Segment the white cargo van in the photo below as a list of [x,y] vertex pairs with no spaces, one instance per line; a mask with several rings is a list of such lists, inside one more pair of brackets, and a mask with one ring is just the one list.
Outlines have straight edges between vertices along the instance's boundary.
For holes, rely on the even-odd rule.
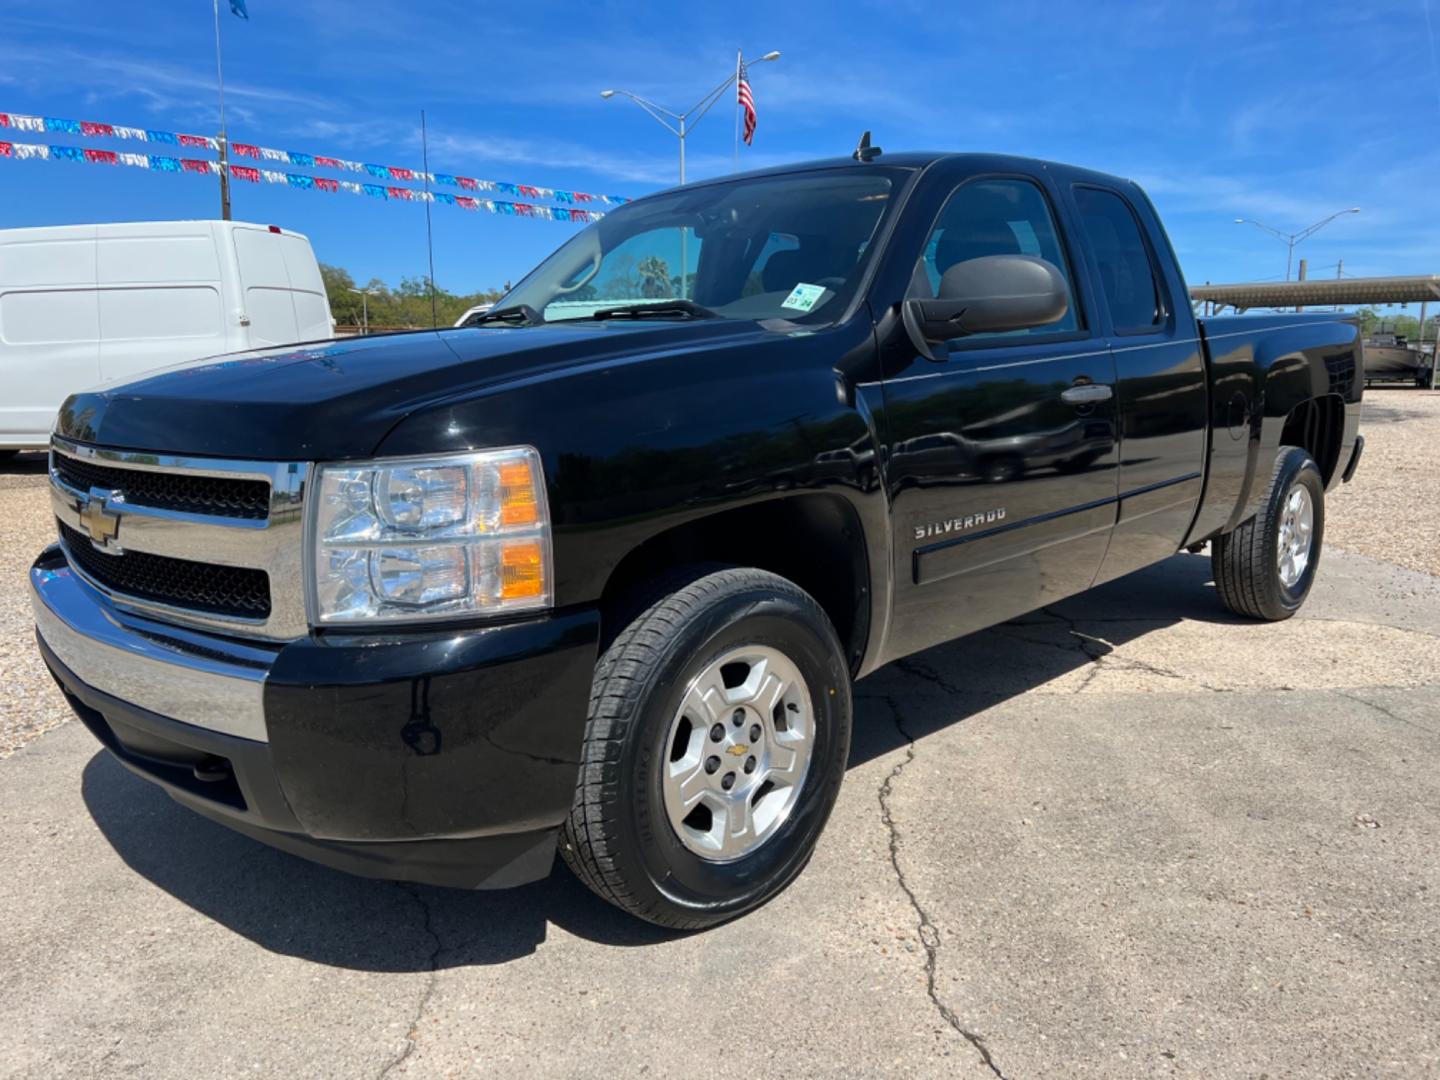
[[225,352],[333,337],[333,322],[317,262],[306,237],[277,227],[225,221],[176,221],[0,230],[0,452],[45,446],[59,406],[69,393],[152,369]]

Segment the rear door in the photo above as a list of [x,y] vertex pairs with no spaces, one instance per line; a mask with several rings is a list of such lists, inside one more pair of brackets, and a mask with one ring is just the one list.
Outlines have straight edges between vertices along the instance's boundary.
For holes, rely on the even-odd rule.
[[1207,403],[1206,371],[1196,323],[1184,303],[1187,293],[1154,211],[1133,185],[1118,187],[1085,180],[1070,189],[1100,307],[1100,320],[1116,363],[1116,389],[1120,427],[1119,503],[1116,529],[1097,581],[1109,580],[1175,554],[1188,533],[1203,489]]
[[1062,322],[1026,331],[969,336],[939,348],[934,363],[904,344],[903,363],[886,362],[885,418],[890,440],[887,473],[894,525],[895,593],[889,652],[898,656],[1043,606],[1089,587],[1101,563],[1115,518],[1118,463],[1113,359],[1087,305],[1084,276],[1060,227],[1055,189],[1046,174],[980,175],[945,187],[922,247],[915,254],[909,295],[933,295],[943,271],[962,260],[997,254],[1030,254],[1054,263],[1066,277],[1073,302]]
[[68,229],[51,238],[21,232],[0,238],[0,446],[45,446],[58,408],[67,395],[99,383],[99,328],[96,283],[95,229]]
[[274,237],[278,242],[286,268],[296,320],[298,340],[307,341],[331,338],[334,334],[326,291],[315,256],[307,239],[293,234],[280,234]]
[[237,227],[232,230],[243,298],[243,311],[249,322],[248,330],[249,346],[255,348],[296,342],[300,337],[284,251],[279,241],[283,236],[258,228]]

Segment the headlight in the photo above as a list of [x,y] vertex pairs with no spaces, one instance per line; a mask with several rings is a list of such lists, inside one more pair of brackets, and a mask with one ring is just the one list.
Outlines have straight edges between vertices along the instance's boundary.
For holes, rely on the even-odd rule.
[[528,446],[429,459],[317,466],[310,502],[310,593],[315,624],[451,618],[543,608],[550,605],[552,581],[549,523],[538,452]]

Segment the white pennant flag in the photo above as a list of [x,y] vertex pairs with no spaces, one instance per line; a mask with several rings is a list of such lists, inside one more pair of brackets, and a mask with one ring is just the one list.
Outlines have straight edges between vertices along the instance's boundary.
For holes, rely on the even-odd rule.
[[150,164],[148,156],[136,153],[122,152],[117,155],[120,164],[133,167],[146,168],[150,168]]
[[46,160],[49,156],[49,147],[44,145],[15,143],[13,149],[16,157],[23,159],[39,158]]

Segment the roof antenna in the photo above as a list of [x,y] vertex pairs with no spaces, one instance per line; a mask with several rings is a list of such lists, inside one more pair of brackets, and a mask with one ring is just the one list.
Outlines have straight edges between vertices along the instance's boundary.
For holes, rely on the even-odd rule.
[[871,145],[871,132],[867,129],[862,135],[858,145],[851,156],[856,160],[862,162],[868,162],[879,156],[883,152],[881,147]]

